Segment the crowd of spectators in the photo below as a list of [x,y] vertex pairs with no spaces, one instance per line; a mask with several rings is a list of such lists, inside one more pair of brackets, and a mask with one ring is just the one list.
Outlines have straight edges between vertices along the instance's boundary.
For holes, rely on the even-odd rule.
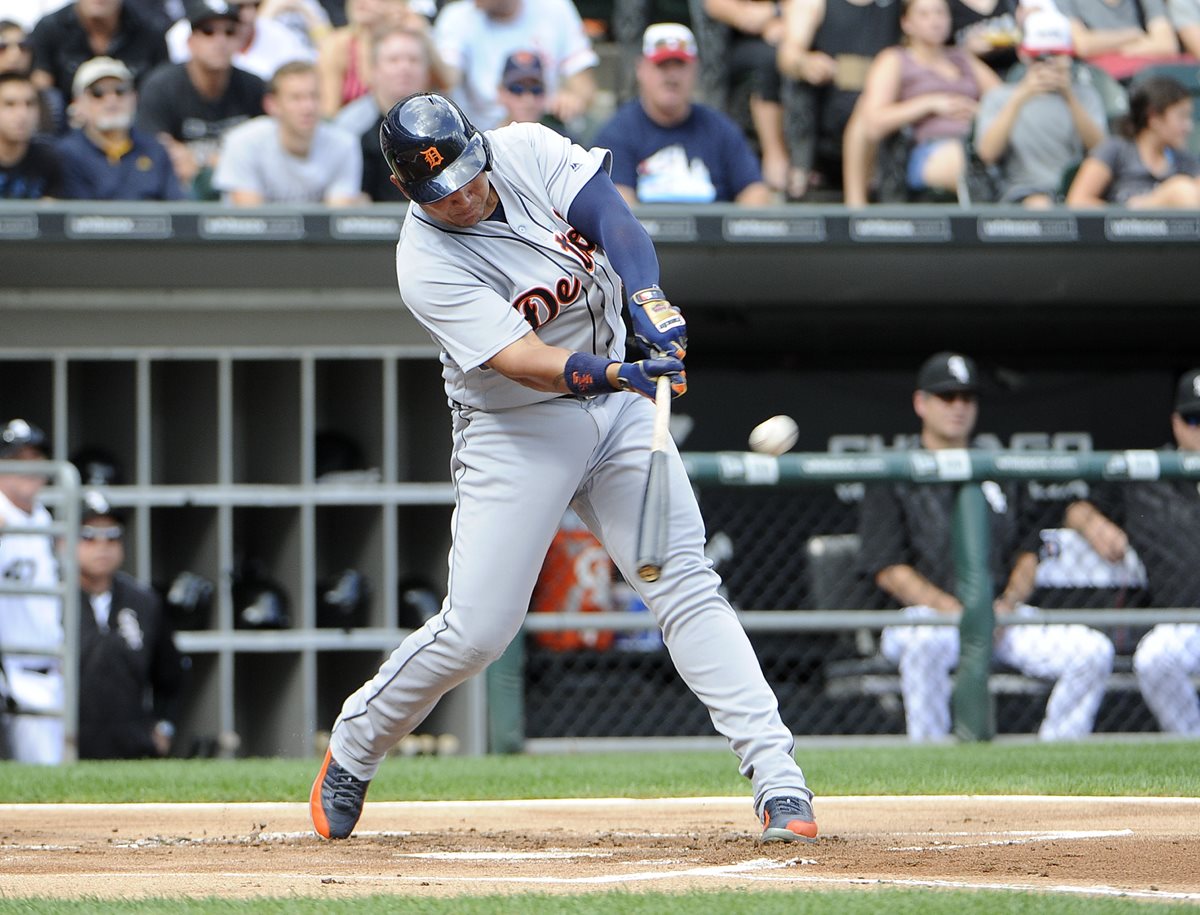
[[[636,59],[636,84],[601,67],[593,39],[606,33],[604,22],[584,21],[573,0],[0,0],[0,198],[224,200],[227,204],[320,201],[332,206],[398,200],[374,135],[388,106],[413,91],[450,94],[480,130],[524,120],[544,122],[579,143],[610,146],[629,203],[733,201],[753,207],[795,201],[848,204],[914,201],[1086,206],[1196,207],[1200,202],[1193,101],[1200,89],[1200,2],[1196,0],[707,0],[692,8],[701,21],[650,24],[626,59]],[[270,152],[272,188],[248,191],[246,165],[220,167],[231,148],[243,158]],[[280,93],[281,78],[315,88],[316,120]],[[336,149],[338,175],[320,173]]]

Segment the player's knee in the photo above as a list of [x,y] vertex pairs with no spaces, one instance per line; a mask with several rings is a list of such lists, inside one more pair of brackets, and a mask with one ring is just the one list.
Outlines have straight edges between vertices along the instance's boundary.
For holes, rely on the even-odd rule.
[[1085,630],[1079,641],[1081,642],[1075,655],[1079,666],[1097,675],[1106,675],[1112,671],[1115,655],[1115,648],[1110,639],[1102,633],[1095,630]]

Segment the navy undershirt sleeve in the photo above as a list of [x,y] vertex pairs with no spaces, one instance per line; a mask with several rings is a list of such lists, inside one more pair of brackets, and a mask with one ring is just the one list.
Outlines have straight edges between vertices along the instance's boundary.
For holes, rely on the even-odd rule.
[[605,171],[599,170],[576,195],[569,208],[568,221],[587,238],[603,248],[629,294],[659,283],[659,266],[652,240],[632,213],[628,205]]

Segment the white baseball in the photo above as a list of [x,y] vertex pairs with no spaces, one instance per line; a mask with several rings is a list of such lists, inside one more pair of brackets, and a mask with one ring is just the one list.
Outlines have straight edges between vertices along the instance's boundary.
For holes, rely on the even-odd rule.
[[755,452],[779,456],[790,449],[798,442],[798,424],[788,415],[774,415],[753,428],[749,436],[749,447]]

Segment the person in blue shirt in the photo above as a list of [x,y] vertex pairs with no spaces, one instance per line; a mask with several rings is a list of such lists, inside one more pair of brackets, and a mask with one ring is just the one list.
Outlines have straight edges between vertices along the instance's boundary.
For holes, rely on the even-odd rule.
[[613,151],[612,180],[629,204],[662,202],[687,203],[732,202],[749,206],[767,206],[778,200],[763,180],[760,164],[742,131],[730,118],[710,107],[694,101],[698,70],[696,42],[691,30],[679,23],[657,23],[645,29],[642,54],[637,67],[639,97],[623,105],[596,136],[595,145]]
[[124,63],[110,57],[96,57],[80,66],[73,83],[72,118],[79,126],[59,141],[58,149],[63,165],[62,197],[69,199],[118,200],[179,200],[185,197],[164,147],[154,138],[133,130],[136,100],[132,73]]

